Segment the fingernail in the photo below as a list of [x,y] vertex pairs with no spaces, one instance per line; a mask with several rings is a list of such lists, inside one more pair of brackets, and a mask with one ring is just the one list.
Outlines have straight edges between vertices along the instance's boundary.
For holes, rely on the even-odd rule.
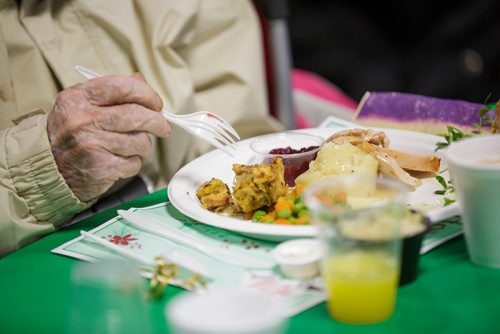
[[163,108],[163,102],[161,96],[157,93],[156,93],[160,102],[160,105],[158,111],[161,111]]
[[132,78],[140,80],[146,82],[146,81],[143,75],[139,72],[134,72],[131,76]]

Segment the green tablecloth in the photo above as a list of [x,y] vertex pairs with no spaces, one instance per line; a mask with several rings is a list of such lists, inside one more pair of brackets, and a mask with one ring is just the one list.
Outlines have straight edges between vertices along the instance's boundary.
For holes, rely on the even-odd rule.
[[[340,324],[330,319],[324,303],[306,311],[290,319],[287,333],[500,333],[500,270],[489,269],[476,266],[468,261],[463,237],[458,237],[421,257],[419,276],[416,281],[399,289],[396,311],[392,318],[382,323],[374,325],[354,326]],[[0,260],[0,333],[64,333],[66,324],[67,314],[70,307],[69,295],[71,288],[70,274],[73,266],[78,260],[50,253],[52,249],[78,236],[81,229],[88,230],[115,216],[117,207],[89,218],[75,225],[52,234]],[[168,329],[164,316],[164,307],[172,296],[183,290],[170,286],[163,298],[148,305],[154,333],[167,333]],[[166,191],[162,190],[123,205],[119,208],[147,206],[162,202],[166,199]]]

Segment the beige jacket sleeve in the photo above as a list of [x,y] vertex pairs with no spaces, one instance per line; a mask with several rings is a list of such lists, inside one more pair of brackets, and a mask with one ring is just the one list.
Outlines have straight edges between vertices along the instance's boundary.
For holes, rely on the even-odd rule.
[[22,117],[18,115],[10,72],[8,56],[3,37],[2,31],[0,28],[0,119],[2,120],[0,132],[0,257],[5,254],[21,247],[34,239],[50,232],[74,214],[86,208],[72,193],[59,173],[52,155],[46,131],[46,115],[40,111]]
[[[251,0],[145,0],[92,0],[56,1],[45,0],[42,13],[37,2],[23,2],[20,15],[24,27],[39,47],[47,63],[63,88],[83,80],[73,69],[76,63],[102,74],[129,74],[140,71],[147,81],[161,96],[167,109],[177,114],[184,114],[202,110],[207,110],[218,114],[229,121],[244,138],[278,130],[283,127],[269,115],[268,108],[260,24]],[[143,170],[155,181],[157,186],[164,186],[177,170],[189,161],[214,148],[174,125],[169,139],[163,140],[155,139],[156,153]]]
[[[1,125],[0,152],[0,209],[8,213],[0,217],[0,253],[19,247],[33,237],[52,231],[59,224],[84,206],[73,197],[58,173],[51,154],[45,130],[45,115],[30,116],[35,109],[50,110],[57,91],[85,80],[73,70],[78,63],[103,75],[141,72],[149,83],[161,96],[167,109],[179,115],[201,110],[212,111],[227,119],[244,138],[279,130],[283,127],[268,114],[261,34],[258,19],[250,0],[127,0],[21,1],[0,1],[0,26],[10,33],[5,36],[10,62],[4,56],[0,76],[7,82],[4,69],[10,70],[14,98],[10,106],[2,106],[0,118],[10,123]],[[140,172],[154,181],[157,188],[165,186],[176,171],[186,163],[214,147],[173,125],[171,136],[166,140],[153,138],[155,153]],[[12,120],[25,119],[16,125]]]

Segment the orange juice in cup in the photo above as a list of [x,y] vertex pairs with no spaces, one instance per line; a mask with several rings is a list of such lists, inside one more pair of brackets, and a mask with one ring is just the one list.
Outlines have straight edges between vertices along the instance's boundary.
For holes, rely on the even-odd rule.
[[395,258],[391,258],[384,253],[354,252],[336,257],[329,258],[324,265],[324,276],[329,296],[328,303],[328,308],[332,317],[340,322],[353,323],[371,323],[381,321],[390,317],[394,311],[399,275],[399,267]]
[[[321,263],[322,274],[328,291],[328,306],[331,317],[340,322],[355,324],[363,324],[380,322],[389,318],[394,313],[400,270],[400,259],[401,247],[400,228],[405,212],[404,198],[408,188],[394,180],[352,175],[354,176],[340,176],[321,181],[306,188],[304,200],[311,210],[313,221],[318,226],[318,237],[324,249],[324,257]],[[359,190],[368,187],[373,190],[368,197]]]

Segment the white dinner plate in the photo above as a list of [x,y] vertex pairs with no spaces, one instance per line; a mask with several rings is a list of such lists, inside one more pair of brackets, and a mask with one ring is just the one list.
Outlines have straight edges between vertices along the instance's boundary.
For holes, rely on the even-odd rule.
[[[213,178],[219,178],[231,188],[233,183],[234,175],[232,168],[233,163],[249,164],[253,155],[248,144],[254,139],[247,139],[237,143],[237,155],[233,158],[218,150],[212,151],[188,163],[175,174],[168,186],[168,196],[175,208],[185,215],[205,224],[261,239],[279,241],[300,237],[313,237],[316,232],[315,226],[276,225],[259,223],[234,217],[217,214],[202,208],[196,194],[197,188],[203,183]],[[423,184],[408,195],[408,206],[424,211],[433,222],[458,214],[458,205],[443,206],[444,200],[443,195],[437,195],[433,192],[442,188],[434,176],[421,179]],[[417,132],[389,129],[378,129],[384,131],[390,140],[390,147],[402,151],[425,155],[436,154],[441,158],[441,170],[446,169],[446,163],[442,154],[434,152],[437,141],[442,141],[441,137]],[[297,131],[315,134],[326,138],[340,130],[327,128],[311,128]],[[445,172],[441,174],[448,181],[449,173]]]

